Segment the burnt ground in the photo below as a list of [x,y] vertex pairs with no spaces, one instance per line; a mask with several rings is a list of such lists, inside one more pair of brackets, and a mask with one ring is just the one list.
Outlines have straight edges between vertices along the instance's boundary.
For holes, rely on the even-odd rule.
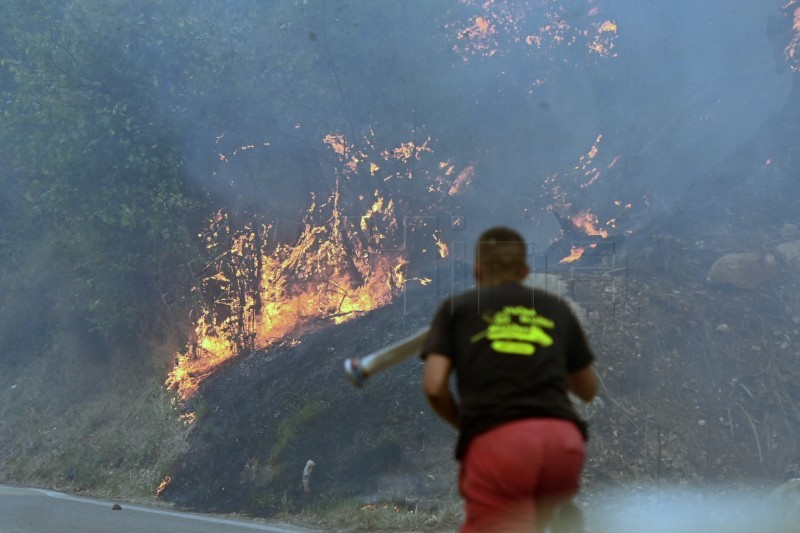
[[[741,482],[754,480],[777,484],[792,473],[800,455],[800,362],[796,351],[800,343],[800,286],[795,278],[783,274],[768,287],[754,292],[707,285],[704,275],[720,252],[667,235],[654,236],[652,250],[639,257],[629,257],[627,268],[572,273],[573,292],[584,311],[602,382],[601,395],[584,412],[592,428],[585,482],[587,490],[607,483],[644,482]],[[354,497],[365,502],[386,501],[408,506],[429,505],[452,493],[456,468],[451,458],[454,433],[434,416],[423,400],[420,383],[421,363],[413,359],[374,377],[359,391],[345,380],[341,363],[346,356],[366,353],[404,337],[426,323],[426,317],[409,317],[402,301],[355,320],[305,336],[296,347],[286,344],[241,360],[208,380],[191,406],[198,416],[186,453],[164,498],[197,509],[265,515],[295,509],[309,499]],[[303,495],[300,479],[308,459],[315,461],[311,496]],[[433,302],[434,292],[418,295]]]
[[[204,382],[200,396],[191,403],[198,417],[190,437],[190,448],[163,497],[189,507],[229,512],[238,510],[262,515],[292,509],[311,498],[338,498],[352,496],[370,500],[384,499],[414,504],[449,491],[453,481],[453,468],[449,456],[454,433],[433,417],[421,394],[420,361],[411,359],[382,374],[376,375],[361,389],[354,388],[345,378],[343,362],[346,357],[363,355],[410,335],[428,322],[430,313],[421,302],[435,303],[435,291],[419,289],[417,294],[342,325],[325,327],[298,340],[300,344],[287,343],[245,358]],[[301,486],[301,474],[309,458],[316,463],[312,476],[312,493],[306,497]]]
[[[570,284],[572,297],[585,311],[587,330],[597,354],[602,387],[599,398],[584,411],[592,429],[584,484],[587,490],[620,483],[758,482],[773,486],[800,471],[800,273],[781,265],[774,277],[756,290],[711,285],[705,278],[711,263],[728,252],[767,252],[777,244],[800,237],[787,232],[787,224],[800,225],[800,195],[794,182],[800,173],[797,112],[790,116],[776,117],[750,142],[688,193],[670,215],[654,221],[629,239],[627,254],[600,268],[568,270],[559,274]],[[198,414],[187,451],[162,498],[190,508],[261,515],[300,509],[303,503],[352,497],[367,502],[383,500],[402,505],[431,505],[453,493],[456,466],[451,458],[455,433],[435,418],[420,392],[420,362],[413,359],[372,378],[362,390],[355,389],[343,378],[342,361],[347,357],[364,354],[402,338],[425,324],[440,295],[435,288],[417,287],[398,302],[336,327],[325,327],[300,339],[239,360],[207,380],[189,407]],[[303,495],[300,476],[308,459],[315,461],[311,495]],[[760,141],[766,137],[786,139],[785,146]]]

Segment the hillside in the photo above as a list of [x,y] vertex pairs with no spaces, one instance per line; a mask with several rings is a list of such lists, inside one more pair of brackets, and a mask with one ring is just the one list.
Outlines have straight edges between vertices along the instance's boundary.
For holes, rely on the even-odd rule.
[[[757,141],[733,156],[701,187],[694,188],[671,214],[653,222],[629,239],[628,251],[599,268],[566,270],[556,273],[569,288],[568,294],[582,309],[590,339],[597,352],[602,387],[600,397],[584,410],[592,428],[585,484],[587,492],[619,483],[708,482],[776,484],[798,471],[800,380],[797,351],[800,334],[800,277],[793,266],[779,260],[759,287],[744,289],[707,281],[709,269],[719,257],[734,252],[773,253],[777,246],[800,238],[791,209],[797,194],[780,186],[759,189],[759,194],[742,194],[768,173],[782,174],[797,166],[796,149],[788,142],[784,152],[764,154]],[[363,354],[400,339],[425,324],[438,299],[435,289],[416,288],[397,302],[343,325],[321,327],[317,332],[237,361],[208,380],[188,407],[198,415],[188,445],[162,498],[190,508],[262,515],[303,510],[310,502],[334,502],[347,497],[363,505],[385,501],[402,508],[433,508],[453,495],[456,467],[451,457],[454,434],[434,417],[420,392],[420,363],[414,359],[373,378],[362,390],[353,389],[343,376],[342,362],[346,357]],[[791,117],[777,117],[763,129],[783,135],[795,127]],[[315,461],[310,495],[303,494],[300,476],[308,459]],[[778,162],[764,166],[769,156]],[[449,283],[440,278],[440,289]]]
[[[639,3],[622,0],[311,1],[303,0],[36,2],[13,0],[0,3],[0,75],[3,121],[0,125],[0,482],[206,512],[239,513],[338,531],[456,530],[460,511],[452,449],[456,434],[434,416],[420,391],[420,361],[411,359],[354,389],[344,377],[342,362],[394,342],[425,325],[441,299],[468,286],[471,241],[488,225],[510,225],[535,243],[534,270],[576,304],[596,352],[602,392],[583,412],[591,426],[584,496],[687,484],[758,485],[769,488],[800,473],[800,40],[800,1]],[[313,464],[308,493],[301,476]]]

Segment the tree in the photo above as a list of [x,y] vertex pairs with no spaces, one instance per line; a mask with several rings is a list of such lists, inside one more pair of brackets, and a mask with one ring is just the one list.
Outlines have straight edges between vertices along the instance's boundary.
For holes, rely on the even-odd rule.
[[148,39],[144,24],[132,23],[125,37],[111,36],[123,28],[109,22],[124,9],[125,2],[32,5],[14,2],[3,4],[3,19],[24,21],[10,32],[14,40],[12,50],[4,48],[3,64],[14,76],[15,86],[6,91],[0,137],[22,182],[23,194],[37,223],[55,236],[54,243],[67,277],[78,281],[72,295],[75,307],[88,313],[91,326],[108,337],[127,338],[152,335],[183,289],[176,273],[195,254],[191,236],[201,195],[182,179],[182,161],[172,142],[170,131],[161,127],[153,77],[143,75],[144,59],[130,50],[135,38]]

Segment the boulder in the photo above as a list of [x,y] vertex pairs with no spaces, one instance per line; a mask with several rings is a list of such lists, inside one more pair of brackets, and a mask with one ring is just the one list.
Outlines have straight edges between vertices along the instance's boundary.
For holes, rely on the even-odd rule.
[[711,267],[707,276],[708,281],[715,284],[727,285],[743,289],[756,289],[774,277],[776,270],[775,258],[772,254],[750,253],[732,253],[720,257]]
[[774,252],[776,258],[789,269],[794,271],[800,273],[800,240],[783,243],[775,247]]
[[800,231],[795,224],[786,223],[780,230],[780,234],[781,238],[786,239],[796,238],[800,235]]

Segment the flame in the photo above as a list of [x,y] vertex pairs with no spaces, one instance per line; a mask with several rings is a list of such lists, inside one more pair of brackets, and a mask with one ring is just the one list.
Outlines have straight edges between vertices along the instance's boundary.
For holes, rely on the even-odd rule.
[[602,229],[598,229],[595,224],[598,224],[598,218],[588,210],[584,210],[570,218],[574,226],[582,231],[587,235],[596,235],[604,238],[608,238],[608,232]]
[[474,176],[474,165],[470,164],[459,173],[452,185],[448,193],[451,196],[457,195],[470,185]]
[[576,261],[580,259],[585,251],[585,248],[583,247],[572,246],[570,255],[564,258],[559,261],[561,263],[571,263]]
[[575,188],[585,189],[594,185],[602,178],[604,172],[601,167],[605,166],[606,170],[611,170],[617,165],[622,156],[618,155],[609,163],[604,166],[601,147],[604,138],[602,134],[598,134],[588,151],[579,157],[577,161],[565,175],[558,173],[553,174],[545,178],[542,183],[543,195],[551,201],[547,209],[554,209],[553,204],[559,204],[561,208],[568,207],[572,204],[570,200],[570,189]]
[[[380,195],[379,191],[377,189],[374,194],[375,194],[375,201],[371,207],[366,214],[361,217],[360,227],[362,231],[368,231],[369,220],[375,215],[379,213],[383,210],[384,199]],[[389,205],[389,209],[391,209],[392,205],[390,201]]]
[[406,142],[391,150],[384,150],[381,154],[386,160],[393,158],[406,163],[413,159],[420,160],[423,153],[431,151],[428,145],[429,140],[425,140],[420,146],[413,142]]
[[506,0],[459,0],[476,13],[465,20],[446,24],[445,29],[455,29],[453,51],[466,61],[474,57],[487,58],[516,51],[518,45],[523,45],[523,53],[549,53],[558,47],[575,45],[585,41],[589,50],[603,56],[617,57],[612,52],[618,29],[616,21],[600,19],[600,8],[592,5],[587,11],[587,27],[573,26],[566,22],[574,17],[567,16],[565,7],[560,2],[545,0],[533,2],[521,2]]
[[325,136],[323,140],[335,153],[341,156],[346,156],[348,152],[348,146],[345,141],[344,135],[340,134],[332,133]]
[[[794,7],[792,16],[793,18],[792,25],[793,35],[790,41],[784,51],[786,58],[790,63],[792,71],[800,71],[800,7]],[[796,4],[796,0],[792,0],[782,8],[788,11],[789,8]]]
[[433,236],[436,244],[439,255],[442,258],[446,258],[449,254],[449,248],[447,244],[443,241],[442,241],[440,237],[439,232],[435,232]]
[[[390,227],[394,222],[393,204],[384,200],[376,191],[376,199],[354,228],[355,220],[341,215],[338,188],[322,206],[312,205],[308,212],[318,211],[328,217],[323,223],[316,223],[309,217],[296,241],[291,244],[267,242],[272,227],[245,227],[235,238],[229,256],[234,258],[250,254],[258,255],[249,264],[261,263],[261,275],[255,280],[253,271],[235,270],[227,275],[214,274],[206,277],[207,293],[224,292],[210,307],[214,310],[198,319],[195,331],[198,341],[193,351],[179,356],[166,384],[184,398],[191,396],[201,382],[221,364],[246,349],[262,348],[290,335],[304,330],[315,320],[327,320],[337,324],[389,303],[404,285],[403,267],[406,263],[400,252],[374,250],[370,247],[388,238],[380,233],[367,231],[379,227]],[[232,297],[243,292],[242,280],[248,278],[254,282],[253,295],[242,298]],[[221,231],[228,219],[223,219],[223,224],[213,225],[212,233]],[[254,242],[264,242],[260,250],[253,247]]]
[[[490,57],[496,54],[498,50],[498,46],[494,36],[497,34],[497,27],[486,18],[482,16],[477,16],[472,19],[473,23],[457,33],[457,39],[466,41],[465,50],[470,50],[471,54],[481,55]],[[458,51],[458,45],[454,49]]]
[[480,17],[476,17],[474,27],[473,25],[474,34],[480,37],[485,38],[496,31],[495,27],[488,21],[482,17],[478,16]]
[[158,486],[156,490],[156,497],[160,497],[168,487],[172,481],[172,480],[171,476],[167,475]]
[[602,33],[610,32],[613,33],[617,33],[617,24],[614,22],[610,21],[606,21],[600,25],[599,32]]
[[[228,360],[280,342],[295,345],[300,334],[326,324],[338,324],[390,303],[409,281],[431,283],[427,278],[408,278],[404,228],[397,216],[394,195],[399,189],[374,189],[371,199],[359,194],[355,205],[345,202],[339,184],[356,176],[373,179],[379,182],[420,183],[417,187],[424,191],[435,184],[434,195],[419,210],[424,214],[446,195],[444,184],[450,182],[455,166],[449,162],[438,162],[435,175],[416,163],[414,172],[408,169],[409,164],[432,152],[429,138],[401,143],[393,148],[379,149],[374,146],[372,130],[359,149],[341,134],[331,133],[322,140],[339,158],[341,172],[337,171],[334,190],[320,201],[313,193],[303,222],[292,240],[279,240],[277,225],[251,222],[236,226],[228,213],[222,210],[214,214],[199,237],[206,244],[210,260],[195,291],[198,303],[193,338],[190,349],[177,355],[165,385],[184,399],[191,397],[202,382]],[[471,171],[464,169],[449,187],[460,190],[469,185]],[[437,231],[434,235],[440,257],[444,257],[450,252]],[[420,180],[399,182],[416,175]],[[191,424],[191,414],[183,420]],[[356,209],[356,215],[344,216]]]
[[338,133],[332,133],[327,135],[323,138],[323,142],[329,146],[335,154],[339,155],[345,167],[351,171],[355,172],[365,156],[364,154],[356,150],[353,144],[347,142],[344,134]]
[[615,41],[618,30],[616,22],[608,20],[600,24],[593,40],[589,45],[589,50],[601,56],[607,56],[611,55],[616,58],[616,54],[612,54],[612,52],[616,46]]
[[[592,235],[599,236],[606,239],[609,235],[607,230],[597,228],[598,218],[588,210],[584,210],[569,218],[573,225],[587,235]],[[589,244],[585,246],[572,245],[570,255],[560,260],[560,263],[571,263],[580,259],[588,248],[595,248],[597,244]],[[614,220],[607,223],[613,226]]]

